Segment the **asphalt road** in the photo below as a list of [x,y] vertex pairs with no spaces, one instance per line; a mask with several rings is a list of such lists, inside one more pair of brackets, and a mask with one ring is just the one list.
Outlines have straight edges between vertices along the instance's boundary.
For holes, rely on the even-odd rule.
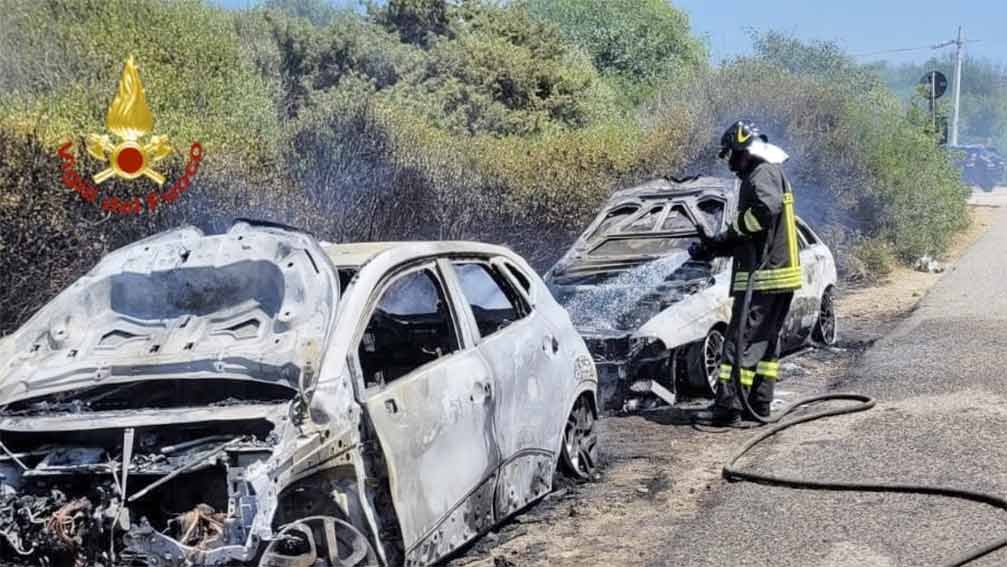
[[[1007,273],[1007,208],[1001,208],[994,226],[926,296],[916,311],[862,357],[842,383],[831,385],[836,391],[855,391],[874,396],[880,404],[869,412],[806,425],[761,448],[747,464],[758,469],[819,479],[912,482],[949,485],[1007,495]],[[664,566],[895,566],[940,565],[971,547],[1007,533],[1007,514],[982,505],[929,496],[812,492],[742,483],[720,483],[703,499],[701,512],[687,521],[668,522],[662,553],[649,564]],[[1001,551],[971,565],[1007,565],[1007,551]],[[1005,204],[1007,195],[985,195],[991,204]]]

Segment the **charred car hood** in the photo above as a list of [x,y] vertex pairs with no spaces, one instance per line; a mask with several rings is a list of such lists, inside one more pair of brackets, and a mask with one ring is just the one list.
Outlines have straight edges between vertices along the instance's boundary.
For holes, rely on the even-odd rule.
[[320,365],[321,348],[330,330],[338,298],[338,279],[315,240],[306,234],[239,223],[225,234],[209,236],[192,227],[167,232],[119,249],[105,257],[100,264],[49,303],[14,334],[0,341],[0,403],[6,404],[68,390],[137,381],[209,379],[251,381],[296,389],[302,372]]

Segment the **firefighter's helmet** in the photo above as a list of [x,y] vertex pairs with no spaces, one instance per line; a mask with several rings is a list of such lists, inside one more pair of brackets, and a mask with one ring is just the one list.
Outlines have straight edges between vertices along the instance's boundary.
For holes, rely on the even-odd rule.
[[737,121],[728,128],[721,137],[719,157],[722,159],[728,156],[731,152],[747,150],[757,138],[764,142],[768,142],[768,137],[761,133],[753,123],[744,121]]

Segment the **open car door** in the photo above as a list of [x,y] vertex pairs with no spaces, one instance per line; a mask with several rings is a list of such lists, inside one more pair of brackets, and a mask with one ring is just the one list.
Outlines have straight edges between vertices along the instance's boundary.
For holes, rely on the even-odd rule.
[[367,389],[367,410],[382,448],[388,470],[390,489],[401,529],[407,564],[430,564],[493,524],[493,489],[500,456],[493,430],[492,398],[495,392],[493,377],[482,357],[464,340],[458,322],[458,308],[449,297],[436,264],[431,263],[399,273],[377,292],[356,354]]

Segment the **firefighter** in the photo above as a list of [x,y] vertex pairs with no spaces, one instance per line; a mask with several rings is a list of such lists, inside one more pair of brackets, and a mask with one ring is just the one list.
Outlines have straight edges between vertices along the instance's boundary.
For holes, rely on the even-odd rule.
[[[753,411],[764,417],[769,417],[775,383],[779,378],[780,332],[787,316],[794,293],[802,285],[793,208],[793,196],[781,165],[788,157],[783,150],[769,143],[753,124],[740,121],[732,125],[722,136],[719,156],[741,180],[738,198],[737,217],[725,231],[710,235],[705,227],[700,227],[700,241],[689,249],[695,259],[710,260],[715,257],[733,257],[732,287],[733,307],[714,405],[706,418],[718,424],[728,425],[739,421],[746,410],[739,396],[746,395]],[[743,300],[752,271],[752,294],[749,311],[743,314]],[[733,366],[738,364],[743,391],[738,392],[732,379]],[[747,321],[739,350],[736,344],[738,325],[744,316]]]

